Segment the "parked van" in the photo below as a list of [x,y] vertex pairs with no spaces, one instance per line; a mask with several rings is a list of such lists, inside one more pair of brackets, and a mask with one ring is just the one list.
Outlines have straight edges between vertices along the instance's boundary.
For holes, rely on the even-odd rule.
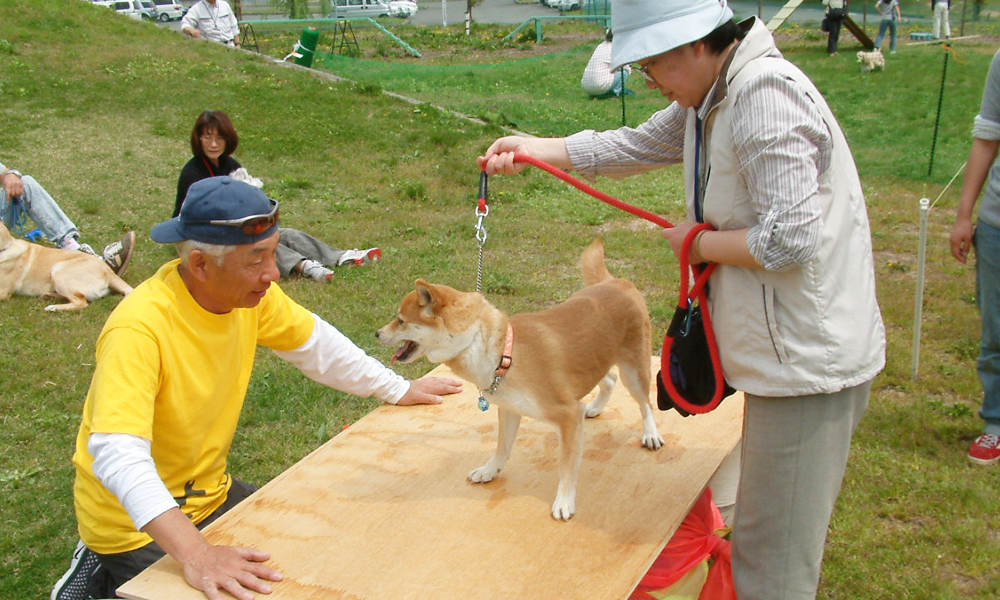
[[160,21],[165,22],[181,19],[187,10],[180,4],[179,0],[153,0],[158,12],[158,17]]
[[382,0],[335,0],[335,2],[330,16],[334,18],[359,17],[367,17],[371,18],[386,17],[390,15],[390,8],[387,2]]

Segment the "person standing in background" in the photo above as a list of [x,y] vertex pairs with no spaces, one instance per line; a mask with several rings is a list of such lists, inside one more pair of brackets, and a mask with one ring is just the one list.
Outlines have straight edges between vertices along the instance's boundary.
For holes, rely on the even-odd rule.
[[881,21],[878,34],[875,43],[875,48],[881,50],[885,34],[887,30],[890,32],[890,53],[895,54],[897,47],[897,33],[898,23],[902,18],[898,0],[879,0],[876,4],[876,8],[879,12],[881,16]]
[[[975,439],[968,453],[969,460],[977,464],[990,465],[1000,462],[1000,165],[996,161],[1000,144],[1000,51],[993,58],[987,78],[979,113],[974,120],[972,146],[969,155],[955,223],[950,236],[950,246],[953,256],[961,263],[965,264],[972,247],[976,250],[976,299],[981,315],[981,341],[977,368],[983,391],[983,401],[978,415],[985,421],[983,434]],[[975,226],[972,221],[973,210],[985,185],[985,191],[978,212],[978,221]]]
[[827,6],[826,18],[828,26],[828,43],[827,50],[830,57],[838,54],[838,48],[839,36],[843,19],[848,15],[848,4],[847,0],[824,0],[824,5]]
[[182,18],[181,29],[185,34],[195,38],[204,38],[221,43],[228,46],[241,48],[238,22],[232,9],[226,0],[198,0]]
[[941,30],[943,25],[945,38],[949,40],[951,36],[949,15],[950,5],[950,0],[931,0],[931,5],[934,17],[934,25],[933,34],[935,39],[940,39]]

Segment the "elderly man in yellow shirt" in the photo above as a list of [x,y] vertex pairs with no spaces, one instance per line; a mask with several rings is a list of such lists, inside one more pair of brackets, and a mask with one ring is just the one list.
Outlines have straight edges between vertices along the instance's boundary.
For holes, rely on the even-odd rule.
[[368,355],[334,327],[289,298],[277,284],[278,203],[253,186],[225,177],[214,177],[193,183],[179,215],[152,228],[151,237],[159,243],[176,243],[181,257],[165,264],[114,310],[98,338],[96,368],[84,407],[73,460],[76,471],[74,498],[82,544],[76,566],[96,555],[99,568],[86,574],[72,568],[52,596],[64,600],[73,580],[86,579],[88,597],[114,597],[114,590],[167,553],[181,563],[186,581],[211,599],[222,598],[224,591],[238,598],[253,598],[252,592],[268,593],[281,574],[265,564],[270,555],[259,549],[212,546],[199,530],[256,489],[230,476],[227,459],[251,376],[257,345],[267,346],[316,381],[346,392],[401,405],[442,402],[441,395],[461,391],[461,381],[434,376],[408,381]]

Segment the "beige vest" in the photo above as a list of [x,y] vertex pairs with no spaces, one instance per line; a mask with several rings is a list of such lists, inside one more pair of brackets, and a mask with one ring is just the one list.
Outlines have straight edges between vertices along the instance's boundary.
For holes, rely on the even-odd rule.
[[[725,375],[733,387],[759,396],[788,396],[835,392],[869,381],[883,368],[885,360],[885,331],[876,299],[874,268],[866,206],[853,158],[843,133],[824,99],[808,78],[792,64],[778,57],[751,58],[730,81],[728,94],[709,115],[706,152],[711,169],[705,189],[704,219],[720,231],[752,227],[758,223],[747,189],[739,179],[730,126],[732,104],[744,84],[757,74],[778,70],[801,85],[820,110],[834,140],[831,167],[820,175],[818,193],[824,214],[820,250],[814,260],[774,272],[721,265],[712,277],[709,302]],[[695,137],[694,111],[689,111],[685,164],[689,206],[692,202]],[[750,53],[764,41],[754,27],[741,46]]]

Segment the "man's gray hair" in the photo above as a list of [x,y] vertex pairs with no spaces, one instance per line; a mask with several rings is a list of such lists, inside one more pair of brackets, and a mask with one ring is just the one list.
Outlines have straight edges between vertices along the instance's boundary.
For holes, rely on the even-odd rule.
[[176,247],[183,264],[187,264],[190,255],[193,250],[198,250],[209,256],[217,266],[223,266],[224,260],[226,255],[237,247],[233,245],[221,245],[211,244],[194,240],[184,240],[176,243]]

